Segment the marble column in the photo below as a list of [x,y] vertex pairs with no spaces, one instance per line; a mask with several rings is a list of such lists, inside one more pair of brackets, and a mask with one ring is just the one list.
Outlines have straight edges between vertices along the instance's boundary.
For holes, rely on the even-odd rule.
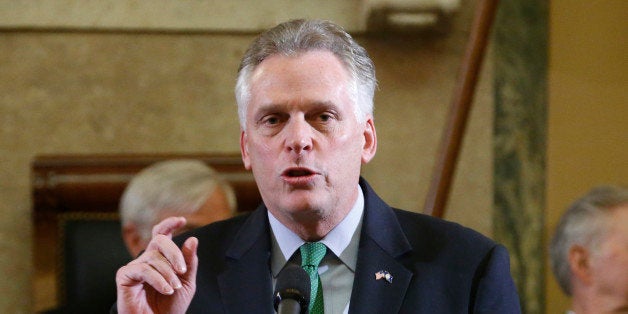
[[544,306],[544,270],[546,251],[543,242],[543,215],[545,200],[545,172],[547,125],[548,2],[544,0],[508,0],[500,2],[494,25],[495,98],[494,145],[494,216],[494,236],[496,240],[506,245],[510,251],[512,272],[520,295],[523,313],[542,313]]

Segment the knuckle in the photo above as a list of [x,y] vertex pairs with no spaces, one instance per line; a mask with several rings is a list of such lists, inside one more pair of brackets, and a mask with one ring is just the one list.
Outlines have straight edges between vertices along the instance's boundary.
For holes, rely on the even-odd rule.
[[153,239],[156,241],[161,243],[162,242],[169,238],[168,237],[162,234],[157,234],[155,235],[154,235]]
[[152,229],[152,231],[151,231],[154,236],[160,233],[158,232],[160,227],[161,223],[154,225]]
[[142,263],[138,265],[138,273],[140,273],[144,278],[150,275],[150,274],[153,270],[153,267],[151,266],[147,263]]
[[119,268],[116,273],[116,281],[120,280],[121,278],[125,277],[125,276],[127,272],[128,266],[127,267],[126,265]]

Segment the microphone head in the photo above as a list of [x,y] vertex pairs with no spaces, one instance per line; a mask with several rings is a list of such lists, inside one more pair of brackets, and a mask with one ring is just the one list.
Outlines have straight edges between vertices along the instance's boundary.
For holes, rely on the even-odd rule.
[[301,309],[301,313],[306,313],[310,302],[310,289],[311,289],[309,276],[304,269],[299,266],[292,264],[288,264],[279,274],[276,282],[274,296],[274,307],[277,311],[280,302],[285,299],[292,299],[297,301],[300,305]]

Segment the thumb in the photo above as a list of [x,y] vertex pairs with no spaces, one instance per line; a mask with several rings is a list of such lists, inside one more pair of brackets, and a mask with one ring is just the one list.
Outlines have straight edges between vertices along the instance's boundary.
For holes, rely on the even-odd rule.
[[187,267],[187,271],[181,277],[182,280],[193,287],[195,287],[195,283],[197,270],[198,266],[198,257],[197,253],[198,243],[198,239],[195,237],[189,237],[184,243],[182,247],[182,253]]

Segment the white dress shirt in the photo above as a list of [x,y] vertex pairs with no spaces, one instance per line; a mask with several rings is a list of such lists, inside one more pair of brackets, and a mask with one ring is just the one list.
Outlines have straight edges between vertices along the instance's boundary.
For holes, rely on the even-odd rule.
[[[323,296],[325,312],[329,314],[342,313],[348,313],[349,304],[357,260],[359,241],[364,205],[364,197],[361,189],[358,184],[358,196],[354,205],[346,217],[323,238],[319,241],[327,246],[328,252],[319,266],[318,270],[323,288]],[[281,223],[268,210],[268,216],[273,236],[271,258],[271,269],[273,277],[273,287],[279,273],[285,266],[289,260],[293,262],[295,253],[305,241]]]

